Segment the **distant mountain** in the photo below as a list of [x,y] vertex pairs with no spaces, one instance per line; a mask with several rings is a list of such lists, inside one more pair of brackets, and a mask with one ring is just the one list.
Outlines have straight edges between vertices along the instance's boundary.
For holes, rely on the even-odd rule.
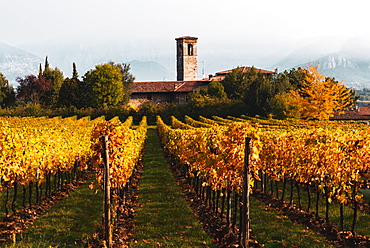
[[173,79],[177,77],[176,76],[175,72],[169,70],[165,67],[158,63],[153,61],[141,61],[135,60],[130,62],[129,63],[131,68],[131,72],[135,77],[135,81],[156,81],[175,80]]
[[[31,52],[41,57],[48,56],[51,66],[57,67],[63,71],[66,78],[72,74],[72,63],[75,62],[80,76],[83,76],[88,70],[93,69],[96,65],[112,61],[116,63],[130,63],[133,75],[139,80],[161,80],[172,76],[171,79],[175,79],[175,75],[170,75],[168,71],[171,66],[175,67],[175,55],[170,54],[168,51],[156,43],[136,42],[129,40],[118,42],[120,41],[99,42],[92,38],[90,39],[86,38],[73,38],[65,40],[49,40],[37,43],[29,43],[20,45],[21,48]],[[144,65],[150,66],[146,70],[142,69]]]
[[285,58],[274,65],[275,67],[279,68],[279,71],[288,70],[292,68],[306,67],[309,62],[314,64],[318,63],[320,72],[325,76],[334,77],[336,80],[341,81],[348,87],[352,87],[357,89],[370,88],[370,40],[361,37],[357,37],[346,40],[338,50],[334,52],[323,54],[323,50],[319,53],[317,49],[312,49],[316,46],[311,45],[300,48],[290,54]]
[[326,76],[333,77],[339,81],[343,81],[344,85],[358,89],[366,88],[370,88],[370,70],[369,66],[370,64],[370,60],[359,62],[359,60],[353,57],[352,58],[348,58],[338,53],[333,53],[314,61],[319,63],[320,72]]
[[331,37],[324,37],[320,38],[310,38],[302,40],[291,46],[297,47],[282,59],[276,63],[269,67],[269,69],[274,69],[278,68],[279,71],[289,70],[289,69],[298,67],[296,65],[306,64],[314,61],[329,54],[337,52],[341,48],[343,44],[343,38]]
[[[17,77],[37,73],[39,64],[44,62],[45,57],[48,56],[50,65],[63,71],[65,77],[70,77],[72,73],[72,62],[76,63],[78,72],[81,77],[96,65],[112,61],[116,63],[129,63],[131,67],[131,72],[135,77],[137,81],[151,81],[176,80],[176,55],[174,39],[156,40],[151,37],[143,40],[134,40],[129,37],[118,39],[113,38],[103,41],[94,36],[82,37],[65,37],[34,43],[21,44],[16,48],[0,43],[0,70],[13,85]],[[198,53],[198,68],[199,78],[219,71],[231,69],[240,66],[255,66],[259,68],[282,71],[305,66],[310,62],[314,63],[318,62],[322,73],[327,76],[334,77],[339,81],[344,81],[345,85],[357,88],[370,88],[370,39],[359,37],[344,40],[336,37],[325,37],[323,38],[311,38],[295,42],[288,40],[284,49],[282,44],[276,41],[276,47],[271,45],[269,49],[261,49],[268,47],[266,43],[259,49],[254,49],[259,46],[251,41],[247,42],[243,40],[226,45],[210,40],[199,40]],[[285,58],[282,54],[288,54]]]
[[[24,50],[0,43],[0,70],[12,85],[16,85],[16,78],[25,76],[31,74],[37,74],[40,62],[43,67],[46,55],[52,67],[57,67],[63,71],[65,77],[72,75],[72,63],[76,62],[79,75],[82,76],[96,65],[112,61],[118,63],[126,63],[130,64],[131,72],[135,77],[137,81],[150,81],[175,80],[176,76],[175,70],[171,70],[156,61],[145,61],[137,60],[127,61],[131,58],[140,57],[135,55],[135,49],[131,49],[125,46],[125,47],[118,44],[110,46],[91,46],[80,43],[73,43],[59,44],[51,43],[48,45],[40,43],[38,44],[24,44],[24,49],[29,49],[40,55],[40,57],[24,51]],[[155,56],[166,55],[161,53],[159,48],[157,55],[152,52],[147,51],[146,56],[141,56],[142,60],[149,59],[156,59]],[[173,67],[175,66],[174,57],[173,60]],[[140,50],[138,47],[136,50]]]
[[16,84],[16,77],[23,77],[27,75],[33,74],[37,74],[40,62],[43,60],[32,54],[21,49],[16,48],[5,44],[0,42],[0,71],[14,87]]

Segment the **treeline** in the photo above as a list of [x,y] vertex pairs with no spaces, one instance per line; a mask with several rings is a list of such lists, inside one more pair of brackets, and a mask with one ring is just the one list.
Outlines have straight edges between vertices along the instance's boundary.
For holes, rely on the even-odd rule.
[[359,96],[359,100],[362,101],[370,101],[370,89],[368,88],[364,88],[361,90],[355,90],[357,95]]
[[108,118],[118,116],[124,119],[128,116],[133,116],[136,122],[144,115],[148,117],[148,122],[154,124],[157,115],[161,115],[164,121],[170,121],[170,117],[174,116],[182,121],[185,115],[195,118],[199,116],[209,117],[216,115],[221,117],[247,115],[282,119],[289,118],[297,118],[327,120],[336,113],[352,108],[356,103],[358,98],[353,90],[348,88],[333,78],[325,77],[318,72],[318,66],[309,65],[305,68],[292,69],[281,73],[261,73],[253,67],[245,73],[242,68],[233,69],[221,82],[211,81],[207,87],[191,93],[186,104],[145,104],[137,108],[128,104],[135,78],[130,72],[130,65],[111,62],[95,66],[95,68],[85,73],[80,81],[75,63],[73,66],[73,73],[71,77],[64,78],[62,72],[57,68],[51,68],[46,57],[44,68],[40,67],[38,75],[30,75],[17,79],[19,86],[14,90],[0,72],[0,116],[61,116],[65,117],[75,115],[79,117],[86,116],[96,117],[104,115]]
[[227,74],[224,80],[220,82],[212,81],[207,89],[202,89],[193,94],[191,101],[196,105],[203,105],[211,102],[223,100],[229,100],[238,101],[245,105],[244,113],[253,116],[257,115],[267,117],[272,117],[281,119],[290,118],[297,118],[326,120],[339,111],[347,110],[354,106],[358,98],[353,90],[348,88],[341,83],[330,77],[326,77],[319,73],[318,66],[308,65],[307,68],[292,69],[281,73],[276,72],[271,74],[261,73],[256,69],[252,67],[248,72],[243,72],[243,68],[234,69],[231,73]]
[[56,68],[51,68],[46,56],[44,68],[40,65],[38,75],[28,75],[24,77],[18,77],[16,80],[19,84],[16,89],[12,87],[4,76],[0,73],[0,104],[3,108],[19,106],[34,105],[39,105],[43,108],[54,109],[64,107],[74,107],[78,109],[85,108],[97,108],[122,105],[128,103],[131,89],[135,78],[130,74],[130,66],[126,64],[116,64],[112,62],[95,66],[95,68],[85,73],[80,81],[75,63],[73,63],[73,72],[72,77],[64,78],[63,72]]

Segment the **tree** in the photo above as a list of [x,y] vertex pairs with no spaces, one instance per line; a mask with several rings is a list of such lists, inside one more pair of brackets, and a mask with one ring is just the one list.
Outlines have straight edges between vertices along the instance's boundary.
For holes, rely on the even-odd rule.
[[79,77],[77,70],[75,62],[73,62],[73,71],[72,78],[74,79],[78,79],[78,75]]
[[40,62],[39,69],[38,78],[41,78],[43,73],[42,68],[42,66]]
[[46,56],[45,61],[45,70],[49,70],[50,68],[50,66],[48,60],[48,56]]
[[130,73],[130,65],[128,64],[123,63],[119,64],[115,64],[114,62],[109,62],[110,65],[117,67],[120,71],[122,75],[122,80],[124,88],[124,91],[122,103],[125,104],[129,102],[131,93],[133,88],[134,84],[135,77]]
[[192,93],[190,96],[191,99],[200,98],[206,97],[216,99],[227,99],[227,95],[224,90],[224,87],[220,82],[212,80],[208,85],[208,87],[199,89]]
[[227,94],[226,94],[224,86],[219,82],[218,81],[214,81],[212,80],[209,84],[207,88],[207,94],[212,98],[221,99],[225,99],[227,98]]
[[90,105],[93,107],[99,107],[114,106],[123,103],[124,91],[123,77],[120,68],[116,66],[108,63],[106,64],[98,65],[93,69],[87,72],[84,76],[84,81],[88,87],[91,99]]
[[300,117],[299,111],[298,110],[298,106],[293,104],[293,95],[289,92],[282,92],[277,94],[272,98],[270,102],[271,108],[271,113],[273,117],[279,119],[294,118],[296,119]]
[[236,100],[241,100],[245,98],[245,94],[248,89],[248,88],[252,81],[258,77],[258,73],[256,69],[253,67],[249,71],[245,73],[243,72],[243,68],[237,68],[232,70],[232,72],[227,74],[222,82],[223,85],[228,98]]
[[277,106],[274,105],[277,104],[276,99],[275,99],[277,95],[280,95],[288,91],[293,87],[290,82],[288,77],[283,73],[276,73],[269,75],[258,73],[256,77],[251,82],[246,92],[243,100],[247,106],[248,112],[251,115],[256,115],[267,116],[277,111]]
[[285,78],[290,81],[289,82],[291,87],[291,89],[295,90],[301,88],[302,86],[302,82],[304,82],[306,75],[305,70],[300,67],[297,68],[293,68],[289,71],[283,71],[285,72],[278,74],[281,76],[279,77]]
[[299,89],[291,91],[293,97],[291,100],[291,104],[297,106],[300,114],[302,118],[311,119],[327,120],[334,115],[335,111],[342,111],[348,109],[354,105],[358,99],[355,95],[354,90],[348,88],[341,83],[335,80],[334,78],[326,77],[319,73],[318,66],[309,65],[307,68],[302,70],[305,75],[305,79],[301,82],[301,86]]
[[46,100],[45,97],[52,87],[51,83],[44,77],[39,78],[34,75],[29,75],[24,78],[17,77],[17,82],[20,84],[17,88],[17,96],[16,96],[18,100],[25,101],[26,103],[37,104],[46,104]]
[[79,80],[78,78],[78,74],[75,63],[73,63],[73,69],[72,78],[66,78],[63,83],[61,87],[59,92],[58,103],[59,106],[63,106],[67,107],[74,106],[78,108],[86,107],[87,106],[88,92],[86,88],[85,90],[84,83]]
[[74,106],[78,108],[81,108],[80,103],[80,95],[81,95],[79,91],[81,82],[77,79],[73,78],[66,78],[64,81],[62,86],[59,92],[58,102],[58,106],[62,106],[67,107]]
[[[45,67],[43,72],[42,73],[42,77],[43,77],[51,83],[51,87],[47,93],[46,91],[45,98],[45,104],[49,106],[56,106],[58,102],[59,92],[64,80],[64,77],[62,72],[57,68],[51,69],[48,61],[48,57],[46,55],[45,63]],[[40,72],[42,71],[40,66]]]
[[8,107],[14,104],[15,100],[15,92],[13,87],[9,84],[8,80],[4,77],[2,73],[0,73],[0,105],[2,108],[7,107]]
[[191,109],[209,109],[204,112],[214,112],[216,108],[224,108],[221,106],[229,106],[232,101],[237,103],[237,100],[232,100],[228,99],[226,94],[224,90],[224,86],[220,82],[212,80],[208,85],[208,87],[199,89],[191,93],[190,96],[189,105]]

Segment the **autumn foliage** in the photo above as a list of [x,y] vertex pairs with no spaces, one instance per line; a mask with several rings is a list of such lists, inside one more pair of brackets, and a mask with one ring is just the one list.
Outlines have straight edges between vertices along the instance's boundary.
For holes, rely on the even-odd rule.
[[271,179],[277,181],[292,180],[303,185],[319,185],[320,189],[327,189],[329,198],[345,203],[354,198],[359,202],[361,197],[358,191],[362,184],[365,177],[370,177],[370,153],[367,149],[370,145],[369,138],[370,132],[367,126],[363,124],[354,124],[319,122],[296,122],[282,121],[278,122],[258,120],[245,120],[241,119],[233,120],[216,117],[213,120],[201,117],[201,122],[205,124],[200,128],[200,122],[187,117],[187,123],[182,123],[174,117],[171,126],[165,125],[159,117],[157,121],[158,129],[163,144],[181,163],[189,166],[193,175],[199,175],[205,178],[208,185],[215,189],[224,189],[239,191],[243,180],[242,176],[245,146],[244,141],[246,136],[252,137],[253,142],[251,168],[252,174],[256,180],[260,180],[258,175],[266,175]]
[[132,128],[133,122],[133,117],[128,117],[125,122],[121,122],[118,117],[116,117],[108,121],[98,123],[95,127],[92,134],[92,142],[91,149],[93,152],[93,162],[96,173],[97,182],[102,183],[104,174],[102,152],[102,144],[100,139],[103,135],[107,135],[109,139],[108,145],[110,162],[110,175],[111,185],[118,187],[124,187],[128,181],[134,170],[136,164],[140,158],[146,136],[147,126],[146,118],[144,116],[137,129]]
[[357,99],[353,90],[348,88],[341,83],[332,78],[323,76],[318,70],[318,66],[310,65],[305,69],[301,69],[301,71],[305,76],[304,80],[302,80],[301,85],[297,90],[291,90],[292,97],[289,100],[291,105],[295,106],[296,108],[291,108],[291,111],[297,111],[295,115],[307,119],[327,120],[334,115],[335,112],[349,109],[354,105]]
[[90,149],[91,141],[91,132],[95,124],[103,120],[102,117],[92,121],[88,118],[82,118],[77,120],[73,117],[63,119],[58,117],[49,119],[44,117],[24,117],[22,118],[14,117],[8,118],[0,118],[0,124],[1,128],[0,137],[0,181],[8,183],[18,183],[22,185],[28,185],[31,181],[44,182],[46,174],[55,174],[60,171],[63,172],[68,172],[75,168],[77,164],[80,170],[87,170],[87,162],[91,157],[92,154]]

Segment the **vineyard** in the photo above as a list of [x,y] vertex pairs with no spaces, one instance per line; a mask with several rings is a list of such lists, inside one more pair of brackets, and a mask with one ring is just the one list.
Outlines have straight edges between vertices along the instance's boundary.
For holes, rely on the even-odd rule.
[[[242,208],[246,203],[240,201],[250,192],[243,192],[243,182],[249,180],[244,174],[244,166],[247,146],[251,185],[250,193],[263,198],[278,199],[288,207],[293,207],[311,218],[312,222],[317,222],[325,235],[340,242],[354,244],[369,244],[368,236],[369,207],[364,198],[363,193],[368,194],[369,164],[369,129],[367,125],[359,123],[343,123],[297,122],[264,120],[245,117],[224,119],[216,117],[209,119],[200,117],[200,122],[185,116],[185,124],[173,117],[171,125],[166,125],[159,117],[157,121],[158,129],[164,148],[182,167],[198,194],[213,211],[215,215],[225,215],[228,225],[231,225],[239,237],[239,243],[243,238],[243,228],[251,220],[253,231],[253,220],[243,219]],[[245,144],[245,137],[251,137],[251,147]],[[330,216],[330,208],[338,208],[338,212]],[[338,222],[330,226],[331,221]]]
[[[164,153],[173,170],[184,176],[184,180],[209,213],[220,220],[228,231],[218,242],[222,246],[260,247],[258,234],[254,232],[254,220],[250,216],[250,198],[254,198],[278,210],[282,214],[327,238],[333,245],[343,247],[369,247],[370,199],[369,186],[370,128],[364,123],[271,120],[247,117],[209,118],[201,117],[197,120],[185,115],[184,122],[173,117],[168,125],[158,115],[157,120],[157,130]],[[92,120],[88,118],[50,118],[32,117],[22,118],[0,118],[0,157],[1,203],[0,211],[3,221],[0,226],[2,241],[11,240],[26,227],[26,223],[17,227],[11,226],[15,216],[21,212],[28,212],[31,207],[51,199],[55,194],[82,178],[94,178],[90,184],[91,190],[104,192],[104,211],[98,239],[89,246],[119,247],[121,237],[117,227],[124,224],[128,211],[132,211],[127,203],[133,177],[142,158],[147,134],[147,124],[145,116],[136,127],[131,116],[123,121],[116,117],[108,121],[103,117]]]
[[65,191],[67,184],[75,183],[78,178],[91,175],[96,178],[90,187],[99,190],[103,182],[104,163],[102,161],[102,144],[99,139],[103,136],[108,137],[108,144],[107,151],[110,157],[110,176],[108,183],[112,186],[108,194],[115,200],[110,203],[111,215],[110,219],[117,219],[118,211],[125,200],[125,193],[130,183],[130,178],[139,159],[144,145],[147,125],[145,116],[137,128],[133,128],[133,118],[129,117],[122,123],[117,117],[107,121],[102,117],[92,120],[88,118],[77,119],[73,117],[67,118],[13,118],[0,118],[1,130],[1,170],[0,175],[2,196],[4,203],[1,214],[8,222],[3,222],[1,233],[3,240],[11,239],[18,232],[23,229],[16,226],[9,226],[14,220],[13,216],[22,212],[32,212],[32,206],[39,204],[43,201],[51,200],[56,191],[61,190]]

